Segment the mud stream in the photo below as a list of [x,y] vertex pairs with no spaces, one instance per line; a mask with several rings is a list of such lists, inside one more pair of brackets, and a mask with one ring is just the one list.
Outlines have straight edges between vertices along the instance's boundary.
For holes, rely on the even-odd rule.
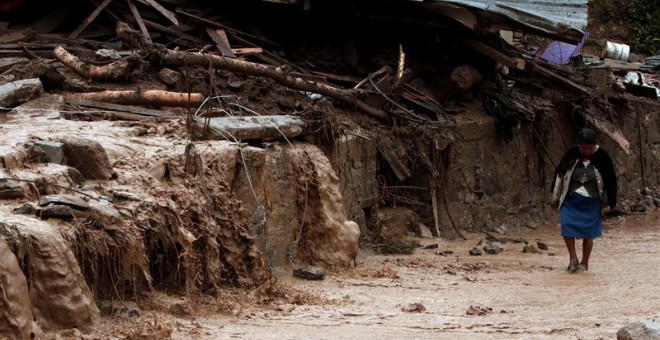
[[[436,255],[434,250],[418,249],[414,255],[404,256],[362,255],[356,268],[329,273],[324,281],[305,281],[291,277],[289,268],[276,270],[278,285],[290,288],[293,295],[308,297],[296,302],[275,299],[263,304],[222,298],[204,305],[220,304],[233,306],[220,312],[198,313],[194,310],[183,318],[160,312],[144,312],[137,318],[105,318],[99,333],[126,328],[122,326],[149,323],[169,328],[173,339],[336,339],[354,339],[366,336],[373,339],[475,339],[590,339],[610,339],[616,337],[616,331],[627,322],[641,319],[660,320],[660,274],[656,260],[660,253],[660,213],[606,222],[605,235],[596,241],[589,271],[573,274],[566,273],[567,255],[555,224],[508,236],[525,238],[533,245],[538,239],[548,242],[549,250],[538,253],[522,253],[523,243],[504,243],[505,251],[497,255],[469,256],[466,250],[480,240],[481,235],[470,235],[468,241],[440,241],[440,250],[451,249],[455,253],[447,256]],[[438,240],[422,239],[421,244],[433,243]]]

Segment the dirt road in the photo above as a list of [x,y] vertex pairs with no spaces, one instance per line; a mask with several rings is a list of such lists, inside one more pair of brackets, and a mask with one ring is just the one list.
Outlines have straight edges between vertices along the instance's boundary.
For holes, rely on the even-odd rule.
[[[416,254],[408,256],[367,256],[361,259],[357,268],[340,272],[330,272],[324,281],[306,281],[291,277],[288,270],[280,272],[278,286],[291,287],[271,298],[257,298],[255,292],[200,302],[183,301],[193,312],[179,318],[163,312],[143,312],[139,318],[123,318],[105,319],[98,331],[103,334],[131,333],[129,327],[142,327],[141,334],[151,334],[160,327],[171,330],[172,339],[471,339],[614,339],[617,330],[627,322],[642,319],[660,320],[660,267],[657,260],[660,255],[660,212],[606,223],[604,236],[596,241],[589,272],[570,274],[564,270],[568,260],[561,238],[557,234],[558,226],[550,226],[509,236],[526,238],[532,245],[538,238],[549,243],[549,251],[538,253],[522,253],[522,243],[506,243],[504,252],[497,255],[469,256],[466,251],[479,240],[482,235],[473,235],[469,241],[442,241],[440,250],[452,249],[455,254],[447,256],[435,255],[435,250],[418,249]],[[199,313],[194,310],[202,304],[207,313]],[[435,241],[428,239],[421,242],[427,244]]]

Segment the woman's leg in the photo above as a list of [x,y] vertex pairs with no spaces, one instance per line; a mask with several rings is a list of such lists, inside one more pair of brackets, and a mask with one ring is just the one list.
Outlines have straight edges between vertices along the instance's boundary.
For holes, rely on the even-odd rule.
[[567,249],[569,253],[569,267],[566,269],[573,271],[577,269],[577,265],[579,262],[578,258],[577,260],[577,255],[575,245],[575,238],[573,237],[566,237],[565,235],[564,239]]
[[585,271],[588,270],[588,267],[590,255],[592,251],[593,245],[593,239],[584,239],[583,242],[582,256],[582,260],[581,264]]

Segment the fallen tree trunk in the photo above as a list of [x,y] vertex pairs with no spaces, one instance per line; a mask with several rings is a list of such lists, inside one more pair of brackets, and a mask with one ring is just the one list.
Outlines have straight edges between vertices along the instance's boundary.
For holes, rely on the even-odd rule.
[[233,141],[250,140],[259,140],[281,138],[293,138],[298,136],[304,132],[306,127],[305,122],[296,116],[284,115],[274,115],[270,116],[261,116],[221,117],[211,118],[207,121],[204,119],[197,120],[193,128],[197,136],[201,138],[227,140]]
[[209,63],[213,67],[251,75],[270,78],[283,85],[293,89],[316,93],[350,104],[355,106],[364,112],[378,119],[387,119],[387,113],[368,104],[358,98],[356,91],[342,89],[293,76],[280,67],[276,68],[260,64],[208,54],[193,52],[176,51],[167,49],[153,49],[151,52],[156,64],[183,66],[197,66],[208,67]]
[[107,91],[83,93],[76,93],[66,96],[67,100],[78,101],[94,101],[105,102],[128,105],[151,105],[160,106],[183,107],[199,107],[203,102],[205,98],[201,93],[187,93],[173,92],[158,90],[147,90],[145,91]]
[[65,65],[69,67],[77,73],[89,79],[97,81],[126,81],[131,79],[133,71],[137,69],[142,63],[138,56],[130,56],[122,60],[113,62],[107,65],[99,66],[85,63],[77,57],[65,50],[62,46],[59,45],[54,48],[54,56]]

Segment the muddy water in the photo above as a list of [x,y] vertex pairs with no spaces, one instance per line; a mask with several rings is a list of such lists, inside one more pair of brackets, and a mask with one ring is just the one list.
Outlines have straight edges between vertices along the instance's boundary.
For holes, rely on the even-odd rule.
[[[660,236],[659,213],[644,217],[628,217],[626,222],[610,222],[606,224],[604,236],[596,241],[589,271],[570,275],[564,269],[568,260],[557,226],[549,226],[537,231],[518,234],[532,242],[540,238],[549,243],[550,251],[537,254],[521,253],[522,245],[506,243],[504,252],[498,255],[468,256],[467,249],[479,240],[479,234],[464,242],[442,242],[441,249],[452,248],[456,254],[446,257],[435,255],[432,250],[421,250],[413,256],[370,256],[361,260],[357,268],[348,272],[332,274],[323,282],[311,282],[294,279],[284,274],[280,281],[299,290],[334,300],[329,304],[292,306],[246,313],[233,318],[208,317],[196,320],[205,330],[203,338],[214,339],[243,338],[276,339],[354,339],[362,337],[373,339],[518,339],[608,339],[616,338],[616,331],[628,321],[643,319],[660,319],[660,270],[658,264]],[[401,307],[420,302],[426,309],[421,312],[404,312]],[[467,315],[470,306],[493,311],[483,315]],[[186,338],[185,332],[174,332],[174,338]]]

